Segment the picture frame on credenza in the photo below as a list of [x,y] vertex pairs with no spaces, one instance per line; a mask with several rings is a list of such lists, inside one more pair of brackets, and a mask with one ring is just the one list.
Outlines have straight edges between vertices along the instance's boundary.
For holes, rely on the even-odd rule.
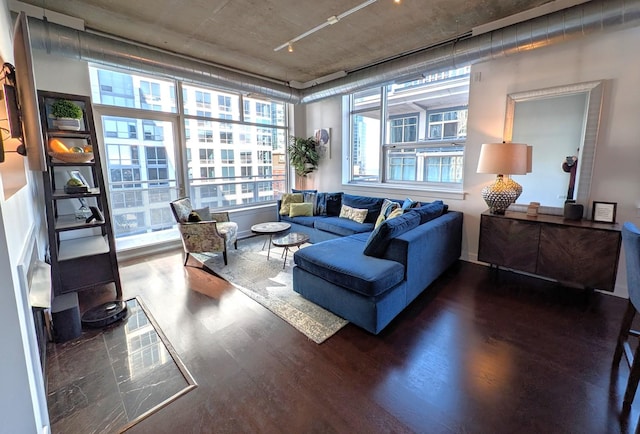
[[616,223],[616,217],[617,203],[613,202],[608,202],[594,201],[592,211],[592,221],[596,222],[607,223]]

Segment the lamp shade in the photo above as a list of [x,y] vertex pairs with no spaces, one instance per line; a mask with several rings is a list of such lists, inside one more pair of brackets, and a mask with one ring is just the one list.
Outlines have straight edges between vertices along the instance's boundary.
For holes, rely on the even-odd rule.
[[529,145],[527,145],[527,173],[531,173],[532,172],[533,152],[533,146]]
[[478,164],[477,173],[508,174],[526,174],[528,167],[528,147],[526,144],[514,143],[494,143],[482,144]]

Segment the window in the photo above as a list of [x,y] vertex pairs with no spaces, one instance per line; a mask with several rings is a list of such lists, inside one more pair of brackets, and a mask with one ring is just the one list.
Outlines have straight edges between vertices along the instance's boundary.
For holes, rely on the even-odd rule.
[[258,169],[258,175],[261,177],[270,177],[272,174],[272,167],[270,166],[259,166]]
[[176,103],[175,86],[173,81],[166,80],[143,75],[98,68],[91,65],[89,69],[93,101],[104,105],[120,107],[126,107],[174,113],[177,111]]
[[368,89],[353,94],[349,97],[350,105],[349,123],[351,134],[351,152],[350,183],[429,183],[434,187],[461,190],[464,143],[466,138],[467,111],[470,67],[459,69],[427,76],[419,80]]
[[118,118],[114,118],[104,117],[103,122],[104,136],[110,138],[118,138],[133,139],[137,138],[137,128],[136,121],[132,119]]
[[459,110],[455,110],[435,112],[430,113],[428,119],[428,140],[435,140],[456,139],[466,137],[467,109],[461,109]]
[[250,177],[252,177],[252,167],[250,166],[242,166],[241,169],[241,176],[245,178]]
[[272,155],[271,151],[258,151],[258,161],[265,164],[271,164],[272,162]]
[[164,134],[162,124],[154,122],[145,120],[142,124],[143,124],[144,139],[146,141],[164,141]]
[[233,164],[234,162],[234,150],[225,149],[221,149],[221,162],[225,164]]
[[235,168],[233,167],[222,167],[222,177],[225,178],[235,178]]
[[211,95],[209,92],[205,92],[201,91],[197,90],[199,91],[195,91],[195,96],[196,106],[199,108],[211,109]]
[[199,150],[199,155],[200,163],[203,164],[214,164],[215,162],[214,153],[215,155],[215,150],[212,148],[202,148],[200,149]]
[[215,168],[211,167],[201,167],[200,170],[200,178],[209,179],[215,178]]
[[162,102],[160,86],[160,83],[154,82],[144,81],[140,81],[140,85],[139,90],[140,94],[141,108],[149,110],[160,111],[162,110],[161,102]]
[[245,151],[241,152],[240,153],[240,160],[241,164],[251,164],[252,162],[252,152],[248,152]]
[[418,116],[405,117],[395,118],[390,120],[390,138],[389,142],[392,143],[415,142],[417,139]]

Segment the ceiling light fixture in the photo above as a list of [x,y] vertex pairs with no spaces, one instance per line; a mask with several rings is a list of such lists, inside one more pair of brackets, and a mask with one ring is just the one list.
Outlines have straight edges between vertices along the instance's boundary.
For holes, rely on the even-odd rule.
[[278,51],[286,47],[290,47],[292,43],[296,42],[330,25],[336,24],[339,20],[360,10],[376,2],[378,0],[368,0],[338,15],[334,15],[330,17],[323,23],[311,29],[275,48],[274,47],[274,51]]
[[290,53],[294,51],[292,43],[288,43],[288,52],[290,52]]

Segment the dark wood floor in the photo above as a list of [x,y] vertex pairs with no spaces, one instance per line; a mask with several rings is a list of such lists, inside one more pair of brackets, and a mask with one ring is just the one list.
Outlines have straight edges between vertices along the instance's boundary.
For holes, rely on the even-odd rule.
[[[198,387],[132,428],[130,433],[230,433],[245,432],[348,433],[409,432],[436,433],[611,433],[634,431],[640,408],[639,397],[628,415],[620,412],[628,368],[623,364],[617,373],[610,368],[615,341],[626,300],[598,293],[588,294],[502,271],[496,281],[486,267],[460,262],[414,302],[377,337],[349,324],[322,345],[316,345],[282,320],[229,285],[197,267],[183,267],[180,251],[120,264],[125,298],[140,296],[198,383]],[[83,307],[101,303],[111,292],[95,290],[80,294]]]

